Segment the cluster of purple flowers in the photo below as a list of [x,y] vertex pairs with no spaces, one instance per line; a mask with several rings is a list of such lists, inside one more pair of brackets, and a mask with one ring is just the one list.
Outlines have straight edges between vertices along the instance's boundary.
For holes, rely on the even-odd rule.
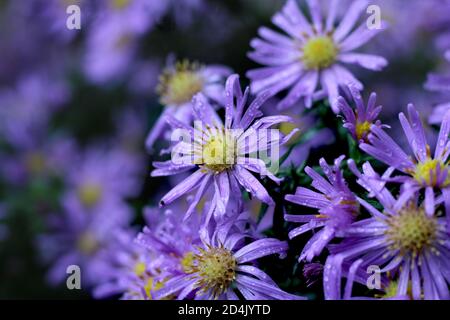
[[[134,0],[104,0],[96,2],[75,1],[84,11],[85,34],[80,35],[59,24],[51,25],[39,39],[50,39],[54,45],[45,48],[50,68],[40,69],[30,56],[20,57],[33,72],[26,72],[14,63],[0,68],[0,85],[9,68],[17,68],[13,86],[0,86],[0,196],[3,185],[19,194],[38,181],[47,193],[55,183],[58,187],[57,204],[38,210],[46,227],[35,239],[42,263],[48,267],[47,281],[54,285],[65,283],[68,266],[80,266],[82,286],[98,299],[115,297],[126,300],[212,299],[291,300],[308,299],[304,288],[317,286],[324,299],[450,299],[450,76],[430,72],[425,88],[443,95],[426,122],[413,104],[398,114],[399,123],[386,123],[376,92],[364,99],[364,88],[372,84],[362,69],[383,72],[389,60],[372,52],[382,51],[390,60],[405,54],[400,46],[384,48],[375,41],[386,31],[388,42],[415,38],[423,30],[438,34],[436,44],[450,62],[449,19],[444,13],[432,23],[418,19],[407,33],[389,32],[389,25],[409,21],[407,12],[369,26],[367,20],[369,0],[288,0],[270,20],[279,30],[261,26],[256,37],[249,42],[248,58],[262,67],[246,71],[250,86],[242,88],[240,76],[227,66],[174,58],[170,53],[164,65],[153,53],[141,57],[143,43],[164,19],[172,19],[173,27],[182,29],[196,22],[192,15],[207,14],[210,3],[206,0],[158,1]],[[73,86],[63,72],[74,67],[87,85],[114,91],[117,85],[129,88],[132,104],[155,98],[148,92],[155,91],[162,110],[155,118],[145,140],[144,109],[132,105],[112,113],[109,139],[96,137],[83,142],[83,135],[60,125],[63,111],[72,108]],[[14,2],[7,6],[20,17],[16,24],[35,12],[34,24],[63,20],[62,2],[34,0],[32,7]],[[53,53],[76,44],[82,47],[81,54],[67,53],[68,60],[52,61]],[[9,203],[0,201],[0,244],[9,232],[1,223],[8,218]],[[289,276],[278,275],[264,261],[270,259],[285,270],[303,269],[302,275],[295,271]],[[411,1],[411,7],[434,13],[433,6],[422,1]],[[390,2],[374,1],[393,16],[399,9]],[[148,178],[143,154],[144,146],[152,162]],[[277,281],[291,277],[305,284],[297,287],[289,281]],[[404,140],[397,136],[390,127],[402,129]],[[5,49],[5,59],[14,62],[14,54]],[[40,45],[31,40],[26,51]]]

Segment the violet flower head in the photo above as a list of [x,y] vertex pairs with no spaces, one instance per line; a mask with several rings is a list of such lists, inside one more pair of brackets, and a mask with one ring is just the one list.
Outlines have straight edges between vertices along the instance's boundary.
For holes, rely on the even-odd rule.
[[342,172],[339,167],[344,155],[335,160],[334,166],[328,165],[323,158],[320,161],[320,165],[326,176],[326,179],[309,167],[305,167],[305,172],[313,179],[312,186],[320,192],[318,192],[302,187],[298,187],[295,194],[286,196],[286,200],[307,207],[318,209],[318,214],[310,215],[285,215],[285,220],[292,222],[298,222],[303,224],[289,232],[289,237],[291,239],[306,232],[320,228],[322,229],[315,233],[305,246],[300,255],[299,261],[305,259],[310,262],[315,256],[318,256],[329,242],[352,223],[359,211],[359,206],[355,196],[349,189],[343,177]]
[[[167,161],[153,163],[156,169],[152,172],[152,176],[168,176],[196,169],[196,171],[166,194],[160,201],[161,206],[169,204],[186,193],[196,189],[196,194],[186,214],[186,218],[190,215],[205,193],[209,190],[213,191],[211,210],[207,213],[208,221],[212,214],[218,218],[223,217],[230,198],[241,194],[240,185],[256,198],[271,206],[275,203],[264,187],[251,172],[267,177],[276,182],[281,181],[270,172],[262,158],[261,154],[273,150],[274,146],[283,144],[298,131],[294,130],[287,136],[283,136],[278,130],[267,130],[283,122],[291,122],[290,118],[286,116],[271,116],[260,118],[262,113],[259,109],[266,99],[263,95],[254,100],[244,112],[249,90],[242,93],[237,75],[231,75],[227,81],[225,91],[225,123],[221,120],[205,97],[202,93],[196,95],[193,101],[194,116],[196,120],[194,127],[190,127],[171,116],[167,117],[168,122],[175,129],[179,129],[175,133],[184,133],[183,139],[179,142],[179,136],[175,139],[176,143],[172,148],[172,159]],[[273,159],[272,163],[276,162],[279,158]]]
[[376,106],[376,93],[371,93],[366,106],[365,107],[364,102],[360,92],[355,85],[349,85],[348,88],[352,96],[354,102],[356,106],[356,110],[353,110],[349,105],[344,97],[340,96],[337,102],[338,106],[344,117],[344,126],[356,141],[361,142],[366,141],[372,125],[382,128],[389,126],[381,124],[381,121],[377,119],[379,114],[382,110],[382,106]]
[[381,188],[369,171],[362,174],[358,172],[354,163],[349,162],[353,172],[359,176],[359,183],[373,193],[383,208],[382,212],[363,199],[358,199],[362,206],[366,208],[371,217],[354,223],[346,229],[344,242],[329,248],[333,258],[327,260],[324,277],[324,290],[326,299],[341,296],[341,279],[344,265],[358,263],[358,268],[364,271],[371,265],[380,266],[382,275],[389,277],[395,288],[382,288],[388,293],[394,291],[397,298],[408,297],[414,299],[450,299],[449,285],[450,279],[447,271],[450,264],[450,250],[448,246],[448,238],[445,219],[426,213],[423,204],[419,203],[417,195],[403,191],[397,199],[385,188]]
[[[450,101],[450,75],[443,75],[431,73],[428,76],[425,86],[428,90],[442,92],[448,95]],[[443,103],[436,106],[429,118],[429,122],[432,124],[440,124],[443,120],[444,115],[450,110],[450,102],[446,103]],[[450,63],[450,50],[446,52],[446,58]]]
[[171,116],[184,123],[190,125],[194,117],[192,102],[193,97],[198,93],[202,93],[211,103],[223,106],[225,101],[224,90],[225,79],[233,72],[225,66],[213,65],[206,66],[184,60],[179,62],[169,64],[160,77],[160,81],[157,90],[160,96],[160,102],[164,105],[165,109],[154,125],[147,138],[146,143],[146,148],[151,149],[156,140],[162,135],[167,126],[167,117]]
[[67,176],[67,189],[62,197],[63,213],[49,217],[48,224],[48,233],[43,236],[40,242],[44,258],[53,264],[49,273],[49,281],[57,283],[65,279],[67,266],[72,264],[79,265],[83,270],[83,283],[90,287],[97,284],[107,275],[103,272],[108,265],[108,248],[115,244],[117,234],[128,228],[132,214],[131,209],[124,199],[138,190],[139,161],[120,150],[110,150],[106,151],[95,148],[87,151],[76,160]]
[[182,206],[171,206],[171,208],[162,210],[148,207],[143,211],[147,226],[135,237],[134,242],[130,232],[119,234],[116,244],[109,251],[110,264],[109,273],[109,278],[97,287],[93,293],[98,297],[106,297],[116,294],[121,294],[124,300],[151,300],[155,291],[162,288],[164,283],[171,278],[180,274],[184,269],[184,265],[189,262],[190,257],[188,253],[192,251],[194,247],[200,245],[198,233],[199,219],[190,219],[187,224],[181,222],[183,211]]
[[251,43],[254,51],[249,53],[249,57],[256,62],[266,66],[266,67],[249,71],[247,75],[251,80],[252,93],[260,93],[266,91],[273,95],[286,89],[290,90],[286,97],[278,104],[278,108],[288,108],[303,98],[307,107],[311,107],[313,101],[327,97],[335,113],[339,112],[336,102],[338,95],[339,87],[350,82],[356,84],[361,91],[363,86],[343,64],[356,64],[366,69],[378,71],[386,66],[387,62],[384,58],[375,55],[353,52],[368,42],[385,27],[384,22],[380,28],[369,29],[364,21],[359,27],[355,28],[362,14],[368,6],[369,2],[364,0],[353,1],[346,14],[336,27],[336,18],[339,1],[333,0],[329,2],[328,16],[324,19],[322,15],[323,7],[318,0],[308,0],[307,2],[312,19],[310,23],[298,7],[296,0],[288,0],[282,10],[273,17],[272,22],[288,35],[284,35],[264,27],[259,29],[259,34],[261,38],[253,39]]
[[196,248],[185,257],[184,272],[164,283],[162,288],[154,293],[155,299],[160,299],[175,296],[180,300],[189,297],[199,300],[209,300],[213,299],[228,300],[236,300],[242,297],[247,300],[256,300],[279,299],[283,300],[302,299],[301,297],[282,291],[267,274],[255,266],[255,260],[273,254],[283,255],[288,247],[286,242],[269,238],[256,240],[242,247],[242,241],[247,236],[243,233],[235,233],[231,232],[222,237],[213,235],[209,241]]
[[409,121],[403,113],[400,113],[399,117],[403,130],[411,148],[414,157],[408,156],[387,133],[377,126],[371,125],[371,132],[368,137],[368,143],[361,143],[360,148],[368,154],[405,174],[397,177],[386,177],[386,181],[400,182],[407,186],[411,194],[423,189],[425,190],[425,202],[424,206],[427,213],[431,215],[434,213],[435,199],[435,189],[441,191],[447,208],[450,208],[450,180],[448,163],[448,159],[450,152],[450,142],[449,138],[450,126],[450,112],[448,112],[444,118],[436,144],[434,156],[431,153],[431,149],[425,138],[425,134],[419,114],[411,103],[408,107]]

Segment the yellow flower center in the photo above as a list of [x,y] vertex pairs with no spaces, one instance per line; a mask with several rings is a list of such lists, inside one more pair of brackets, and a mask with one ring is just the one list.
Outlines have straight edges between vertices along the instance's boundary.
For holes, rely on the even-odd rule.
[[197,64],[192,64],[187,61],[177,63],[175,70],[165,71],[160,78],[160,82],[156,91],[161,95],[161,103],[166,105],[173,104],[177,105],[190,102],[195,94],[201,91],[203,87],[203,81],[198,73],[199,67]]
[[209,169],[216,172],[221,172],[230,168],[235,164],[237,151],[236,140],[230,131],[221,131],[215,135],[210,137],[208,141],[203,145],[202,161],[204,166]]
[[331,38],[327,36],[320,36],[318,37],[312,38],[307,41],[303,48],[303,61],[307,69],[323,69],[328,67],[334,63],[338,53],[338,49]]
[[[294,129],[298,128],[298,125],[294,123],[288,122],[284,122],[279,126],[279,130],[285,135],[287,135],[291,133]],[[287,144],[290,145],[296,144],[300,140],[301,136],[301,132],[299,131],[295,134],[294,134],[288,142]]]
[[363,122],[358,122],[357,121],[355,130],[356,132],[356,136],[358,140],[365,138],[370,131],[371,123],[367,121]]
[[[416,167],[413,173],[413,177],[420,183],[424,183],[429,186],[436,186],[437,182],[437,170],[439,167],[439,171],[442,172],[446,171],[448,169],[448,165],[437,159],[429,159],[425,161],[417,163]],[[450,185],[450,178],[448,175],[446,179],[442,186]]]
[[45,169],[46,165],[45,157],[41,153],[37,152],[31,152],[33,153],[29,153],[26,157],[25,162],[26,167],[31,174],[38,174],[42,173]]
[[78,191],[78,195],[79,199],[81,202],[85,207],[90,208],[96,205],[101,198],[102,194],[102,191],[100,186],[93,184],[87,184],[85,185],[80,187]]
[[114,8],[119,10],[122,9],[123,9],[129,5],[131,1],[129,0],[112,0],[112,4]]
[[394,216],[392,216],[388,219],[387,223],[389,227],[386,232],[386,235],[391,242],[391,250],[399,250],[401,254],[405,255],[411,253],[415,255],[419,254],[423,249],[432,246],[437,237],[438,225],[436,217],[428,217],[423,209],[419,208],[410,207],[404,209]]
[[200,253],[195,255],[191,270],[192,273],[197,273],[200,278],[197,284],[204,291],[212,290],[213,296],[218,297],[227,290],[236,277],[236,268],[237,264],[235,259],[230,251],[222,247],[211,247],[206,250],[200,249]]
[[77,246],[80,251],[81,252],[86,255],[91,255],[93,254],[99,249],[100,245],[98,241],[92,233],[88,232],[84,232],[84,233],[80,235],[78,239]]
[[134,273],[138,276],[140,277],[141,276],[145,273],[146,269],[146,267],[145,263],[141,262],[139,262],[135,264],[134,269]]
[[161,282],[155,281],[151,276],[147,281],[144,287],[145,292],[148,298],[152,299],[152,291],[156,291],[160,289],[164,286],[163,282]]
[[194,254],[191,252],[189,252],[185,254],[181,260],[181,264],[182,268],[185,273],[192,273],[192,269],[194,261]]

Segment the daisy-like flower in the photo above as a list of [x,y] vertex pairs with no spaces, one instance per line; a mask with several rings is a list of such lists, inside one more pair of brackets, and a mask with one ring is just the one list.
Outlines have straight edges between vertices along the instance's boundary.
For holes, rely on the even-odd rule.
[[318,214],[310,215],[285,215],[285,220],[292,222],[302,223],[302,225],[290,231],[289,236],[291,239],[299,235],[309,231],[321,228],[306,244],[298,260],[304,260],[311,261],[314,257],[319,255],[328,243],[343,230],[351,224],[359,211],[359,206],[355,196],[348,188],[339,167],[344,157],[343,155],[335,160],[334,166],[328,165],[322,157],[320,164],[327,180],[309,167],[305,167],[305,172],[313,179],[312,186],[319,191],[319,193],[303,187],[298,187],[295,194],[286,196],[286,200],[307,207],[318,209]]
[[147,138],[146,143],[147,148],[151,149],[156,140],[162,135],[166,126],[166,117],[171,116],[184,123],[189,124],[193,121],[193,117],[192,100],[194,95],[201,92],[214,104],[224,105],[224,86],[225,78],[231,74],[231,69],[224,66],[215,65],[205,66],[185,60],[175,63],[169,63],[169,66],[165,69],[160,77],[160,81],[157,90],[160,96],[160,102],[165,106],[164,110],[150,132]]
[[445,115],[437,141],[434,156],[432,156],[430,147],[426,140],[423,126],[418,113],[411,103],[408,107],[409,121],[403,113],[400,113],[399,118],[405,135],[414,154],[414,158],[406,154],[395,142],[390,136],[377,126],[371,125],[371,132],[368,137],[368,143],[364,143],[360,144],[360,148],[368,154],[394,168],[406,174],[401,176],[385,178],[389,181],[404,183],[408,188],[410,193],[414,193],[425,188],[425,202],[424,206],[427,213],[431,215],[434,213],[435,199],[435,189],[441,190],[447,208],[450,208],[450,180],[448,163],[448,159],[450,152],[450,143],[449,139],[450,127],[450,112]]
[[340,112],[335,101],[338,96],[339,86],[354,82],[361,90],[363,86],[343,64],[356,64],[367,69],[378,71],[387,66],[387,61],[379,56],[353,52],[366,43],[384,28],[384,24],[379,28],[369,29],[365,22],[355,29],[357,22],[368,6],[368,1],[362,0],[354,1],[337,27],[335,25],[339,0],[330,1],[328,15],[325,22],[322,16],[322,7],[318,0],[307,0],[312,19],[312,25],[305,17],[299,8],[295,0],[288,0],[282,10],[273,17],[272,22],[288,35],[283,35],[264,27],[259,29],[259,34],[262,39],[254,39],[251,43],[254,51],[248,54],[250,58],[266,67],[249,71],[247,75],[251,80],[251,88],[254,93],[259,93],[267,90],[273,95],[285,89],[290,89],[287,95],[277,106],[281,108],[288,108],[303,98],[307,107],[311,107],[313,101],[327,96],[334,112]]
[[195,246],[200,245],[198,233],[199,219],[190,219],[188,223],[180,223],[184,208],[178,205],[165,209],[162,213],[160,209],[147,207],[144,211],[144,216],[147,226],[136,236],[131,232],[123,232],[118,234],[115,242],[108,251],[108,268],[103,271],[108,276],[105,281],[95,288],[94,295],[99,298],[107,297],[118,294],[122,294],[122,299],[129,300],[153,300],[153,292],[163,287],[164,282],[183,271],[184,265],[190,261],[189,254]]
[[389,126],[381,124],[381,121],[377,119],[380,112],[381,112],[382,106],[376,106],[376,93],[371,93],[367,105],[365,106],[360,92],[356,85],[349,85],[348,88],[356,106],[356,110],[353,110],[349,105],[344,97],[340,96],[337,103],[340,110],[344,116],[344,126],[350,133],[355,140],[359,142],[366,141],[372,125],[382,128]]
[[152,172],[152,176],[169,176],[197,168],[197,170],[165,195],[160,202],[161,206],[169,204],[181,196],[197,188],[196,194],[187,212],[186,217],[190,215],[207,190],[213,187],[214,194],[211,207],[207,214],[209,218],[213,213],[220,218],[224,213],[230,198],[241,194],[240,185],[254,196],[263,202],[273,206],[274,202],[264,187],[251,172],[267,177],[279,184],[279,180],[269,171],[263,159],[267,152],[272,152],[271,156],[272,164],[279,160],[273,148],[285,143],[298,131],[294,130],[287,136],[283,136],[278,130],[267,130],[272,126],[291,121],[290,117],[284,116],[269,116],[258,119],[262,114],[259,108],[265,101],[267,97],[263,95],[254,100],[244,113],[248,95],[248,90],[243,94],[240,87],[238,75],[231,75],[227,81],[225,91],[226,100],[225,115],[225,122],[223,123],[203,94],[196,95],[193,102],[194,115],[197,120],[195,126],[191,127],[169,116],[167,118],[170,125],[184,134],[181,142],[177,136],[176,143],[172,148],[172,159],[167,161],[153,163],[156,169]]
[[192,252],[187,253],[185,260],[186,264],[183,272],[164,283],[163,288],[154,292],[155,299],[160,299],[175,295],[179,299],[184,299],[190,296],[195,299],[209,300],[213,299],[228,300],[236,300],[242,297],[247,300],[258,300],[277,299],[284,300],[301,299],[301,297],[282,291],[267,274],[255,266],[254,260],[273,254],[283,255],[288,247],[287,243],[276,239],[269,238],[256,240],[242,247],[242,242],[246,236],[244,233],[235,233],[231,232],[220,238],[215,233],[209,242],[194,248]]
[[[442,92],[450,95],[450,75],[429,74],[425,87],[429,90]],[[450,110],[450,102],[446,103],[438,104],[433,111],[429,118],[429,122],[432,124],[439,124],[441,123],[446,112]],[[446,52],[445,58],[450,62],[450,50]]]
[[415,299],[450,299],[449,287],[450,279],[448,272],[450,264],[450,250],[448,244],[448,235],[446,231],[446,221],[435,214],[430,216],[425,211],[423,204],[419,203],[417,195],[403,191],[397,199],[385,188],[381,188],[378,182],[368,173],[360,174],[357,170],[354,163],[350,162],[350,167],[359,177],[359,183],[369,191],[374,193],[376,198],[383,208],[382,212],[363,199],[358,199],[362,206],[366,208],[371,217],[354,223],[346,229],[344,241],[340,244],[330,247],[330,251],[334,257],[328,260],[325,267],[324,280],[324,292],[327,299],[341,295],[341,277],[344,264],[353,264],[360,260],[357,267],[365,271],[370,266],[379,266],[383,275],[388,275],[394,280],[396,297],[409,297]]

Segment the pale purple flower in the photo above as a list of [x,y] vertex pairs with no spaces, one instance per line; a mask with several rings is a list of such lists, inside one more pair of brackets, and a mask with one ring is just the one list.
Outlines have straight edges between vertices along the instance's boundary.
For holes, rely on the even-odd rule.
[[[441,92],[447,95],[448,100],[450,100],[450,75],[441,75],[432,73],[428,75],[428,78],[425,86],[428,90],[437,91]],[[429,122],[432,124],[439,124],[441,123],[446,112],[450,110],[450,102],[446,103],[443,103],[436,106],[429,118]],[[450,63],[450,50],[445,53],[446,58]]]
[[[342,243],[329,247],[332,257],[327,260],[324,275],[324,291],[326,300],[341,296],[341,281],[343,266],[350,264],[356,269],[367,270],[368,266],[374,265],[379,266],[383,275],[391,278],[395,286],[395,297],[401,298],[410,297],[414,299],[450,299],[449,288],[450,276],[448,272],[450,264],[450,250],[448,246],[448,237],[445,219],[426,213],[423,205],[418,202],[417,194],[402,192],[397,199],[377,181],[377,175],[367,169],[363,175],[358,172],[354,163],[349,163],[353,172],[358,175],[360,184],[373,194],[382,206],[383,210],[379,210],[365,200],[358,198],[359,203],[367,210],[371,217],[354,223],[345,230],[345,239]],[[350,291],[346,287],[345,297],[349,296]]]
[[78,157],[72,158],[72,165],[66,177],[67,189],[61,199],[62,211],[59,215],[52,215],[48,222],[48,231],[40,241],[42,254],[45,260],[53,263],[49,273],[49,280],[54,283],[62,281],[66,276],[65,270],[70,264],[79,265],[83,271],[83,282],[88,286],[97,285],[106,275],[103,271],[108,266],[107,255],[109,246],[114,244],[116,235],[128,226],[132,216],[132,209],[125,201],[126,197],[133,196],[139,189],[139,175],[140,163],[138,159],[118,149],[105,150],[97,147],[88,150]]
[[260,118],[262,114],[259,109],[267,97],[261,96],[254,100],[244,112],[249,90],[242,93],[237,75],[231,75],[227,81],[225,91],[225,123],[220,119],[203,94],[196,94],[193,103],[194,116],[197,121],[195,126],[191,127],[168,115],[167,120],[174,129],[178,129],[189,137],[173,145],[172,151],[173,159],[163,162],[154,162],[155,169],[151,176],[170,176],[194,169],[198,169],[174,188],[159,201],[162,206],[169,204],[184,194],[196,190],[195,196],[187,212],[186,217],[190,215],[207,190],[214,190],[211,209],[207,214],[208,218],[213,215],[219,218],[224,215],[229,199],[241,194],[241,186],[245,188],[249,193],[263,202],[273,206],[274,202],[264,187],[251,172],[267,177],[279,184],[279,179],[267,169],[266,164],[263,160],[254,156],[255,153],[271,150],[275,144],[283,145],[297,130],[293,130],[288,136],[281,135],[278,131],[268,134],[266,129],[284,122],[291,122],[290,118],[286,116],[271,116]]
[[249,71],[247,75],[251,80],[252,92],[257,93],[268,91],[272,96],[288,88],[288,95],[278,104],[278,108],[288,108],[303,98],[306,107],[311,107],[313,101],[327,97],[335,113],[339,112],[336,102],[340,86],[355,83],[361,90],[363,86],[343,64],[356,64],[367,69],[378,71],[386,66],[387,62],[384,58],[375,55],[353,52],[369,41],[384,28],[384,23],[380,29],[369,29],[364,21],[356,29],[355,27],[362,14],[368,6],[369,2],[364,0],[353,1],[346,14],[336,27],[337,8],[340,2],[335,0],[329,2],[326,20],[322,15],[323,8],[318,0],[311,0],[307,1],[312,20],[311,24],[299,8],[295,0],[288,0],[282,10],[273,17],[272,22],[288,35],[281,34],[264,27],[259,29],[260,38],[253,39],[251,43],[254,51],[248,54],[250,58],[266,67]]
[[378,117],[382,109],[382,106],[376,106],[376,93],[371,93],[366,106],[365,105],[361,93],[355,85],[349,85],[348,88],[356,106],[356,110],[353,110],[349,105],[344,97],[340,96],[337,102],[338,106],[344,117],[344,126],[350,133],[355,140],[359,142],[366,141],[367,137],[370,132],[371,125],[374,125],[380,128],[389,127],[382,124]]
[[162,210],[148,207],[143,211],[147,226],[136,237],[130,232],[118,234],[116,245],[111,247],[109,251],[110,266],[108,270],[109,278],[94,289],[94,296],[101,298],[119,294],[126,300],[144,300],[153,299],[154,291],[161,287],[164,282],[183,271],[184,264],[189,262],[190,255],[188,253],[192,251],[194,247],[200,245],[198,231],[199,219],[192,219],[187,223],[181,223],[183,212],[182,206],[178,205]]
[[88,31],[85,53],[83,59],[83,69],[89,80],[97,84],[105,84],[110,81],[120,81],[123,77],[127,76],[131,66],[137,60],[136,56],[139,45],[139,41],[142,37],[154,24],[158,22],[165,10],[166,4],[160,1],[130,0],[128,1],[105,1],[103,10],[101,12],[92,23]]
[[359,211],[359,206],[355,196],[349,189],[344,179],[340,165],[344,157],[344,155],[336,159],[333,166],[328,165],[323,158],[319,161],[327,180],[309,167],[305,167],[305,172],[313,179],[312,186],[320,192],[318,192],[302,187],[298,187],[294,195],[286,195],[286,200],[304,206],[319,210],[317,214],[293,215],[285,215],[285,220],[292,222],[303,223],[289,232],[289,238],[293,238],[299,235],[312,230],[319,229],[306,244],[300,255],[299,260],[305,259],[310,262],[314,257],[319,255],[330,241],[348,227],[354,220]]
[[282,291],[269,276],[255,265],[255,260],[273,254],[284,255],[288,247],[286,242],[270,238],[256,240],[242,247],[242,243],[247,234],[230,232],[221,237],[214,234],[209,241],[192,249],[190,263],[186,264],[183,272],[164,283],[162,288],[154,293],[155,299],[160,299],[175,296],[179,299],[191,298],[205,300],[217,299],[224,300],[238,300],[240,295],[247,300],[257,300],[278,299],[282,300],[303,299],[301,297]]
[[371,125],[371,132],[368,137],[368,143],[364,143],[360,144],[360,148],[368,154],[405,174],[397,177],[386,177],[387,181],[401,182],[409,189],[409,193],[414,193],[420,190],[425,190],[425,202],[424,206],[427,213],[433,215],[436,200],[435,195],[436,189],[441,191],[445,201],[447,208],[450,208],[450,199],[448,158],[450,151],[450,143],[449,139],[450,125],[450,111],[444,118],[436,144],[434,155],[432,155],[430,145],[426,142],[425,134],[419,114],[411,103],[408,107],[409,121],[403,113],[400,113],[399,118],[404,132],[413,153],[414,158],[406,154],[389,135],[377,126]]
[[47,133],[48,125],[52,115],[68,100],[70,94],[67,83],[55,75],[37,71],[28,74],[18,80],[14,87],[4,87],[0,92],[0,139],[18,149],[23,149],[35,147],[37,143],[47,138]]
[[198,93],[203,93],[206,98],[213,104],[224,105],[225,100],[224,91],[224,85],[225,79],[233,72],[228,67],[217,65],[208,65],[204,66],[200,64],[190,62],[186,60],[178,62],[170,62],[160,77],[160,82],[158,88],[158,92],[160,96],[160,101],[164,106],[164,110],[154,125],[147,138],[146,143],[147,148],[151,149],[157,139],[161,137],[167,127],[167,117],[173,117],[177,120],[189,125],[191,124],[194,117],[192,102],[193,97]]

